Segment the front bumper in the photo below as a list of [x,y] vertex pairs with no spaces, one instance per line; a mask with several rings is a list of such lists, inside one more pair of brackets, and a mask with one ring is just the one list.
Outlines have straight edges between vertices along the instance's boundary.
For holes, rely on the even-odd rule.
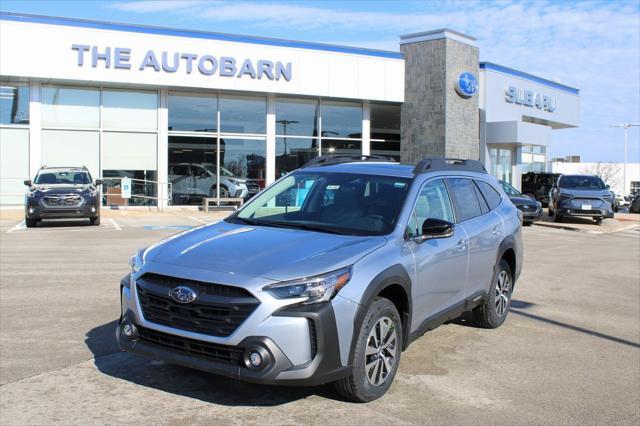
[[542,208],[538,207],[534,209],[530,209],[528,205],[515,205],[522,213],[523,217],[523,221],[530,222],[537,221],[542,218]]
[[[349,371],[341,362],[336,320],[332,303],[283,307],[272,313],[270,319],[295,322],[294,326],[288,328],[290,335],[285,339],[281,338],[274,326],[274,335],[265,335],[265,329],[247,333],[246,327],[242,327],[243,340],[233,344],[223,344],[211,342],[210,336],[200,336],[145,321],[136,307],[136,297],[126,286],[128,275],[121,284],[122,314],[116,330],[116,337],[120,349],[147,357],[253,383],[313,386],[334,381],[346,376]],[[291,348],[292,343],[298,346],[309,345],[310,355],[302,364],[294,355],[300,348]],[[259,368],[253,367],[249,362],[252,351],[260,353],[263,363]],[[127,337],[123,329],[127,324],[135,331]],[[300,327],[300,323],[304,324],[304,329]]]
[[589,217],[614,218],[614,212],[611,203],[600,199],[561,199],[555,212],[561,215],[569,217]]
[[88,202],[83,202],[78,206],[48,206],[40,201],[27,201],[25,208],[25,217],[29,219],[65,218],[90,218],[98,216],[100,211],[99,203],[95,200]]

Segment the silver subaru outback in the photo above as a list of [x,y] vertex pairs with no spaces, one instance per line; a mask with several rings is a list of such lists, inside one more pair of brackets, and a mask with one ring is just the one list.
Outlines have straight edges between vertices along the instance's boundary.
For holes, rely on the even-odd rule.
[[402,353],[420,335],[470,310],[479,326],[493,329],[505,322],[515,282],[522,268],[521,216],[499,185],[476,160],[427,159],[412,167],[374,157],[320,157],[275,182],[227,219],[177,234],[138,252],[131,260],[131,274],[121,282],[121,315],[116,335],[122,350],[250,382],[308,386],[334,382],[339,393],[355,401],[370,401],[384,395],[394,379]]

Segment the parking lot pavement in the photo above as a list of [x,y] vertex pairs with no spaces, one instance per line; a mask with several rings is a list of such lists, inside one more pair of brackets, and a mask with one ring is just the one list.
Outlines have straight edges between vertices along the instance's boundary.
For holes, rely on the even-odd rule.
[[562,222],[555,222],[553,217],[549,216],[545,208],[542,219],[543,220],[533,223],[537,226],[542,226],[573,231],[584,232],[594,234],[603,234],[614,233],[622,231],[631,230],[640,227],[640,215],[636,214],[619,212],[615,214],[613,219],[604,219],[601,225],[595,225],[594,219],[587,217],[564,217]]
[[174,215],[121,216],[96,228],[82,224],[44,226],[33,229],[20,229],[18,220],[0,220],[0,423],[5,424],[91,424],[95,423],[172,424],[249,423],[290,424],[297,423],[404,424],[639,424],[640,416],[640,233],[632,230],[611,234],[597,235],[540,227],[524,228],[525,262],[523,273],[516,286],[511,312],[504,326],[496,330],[475,329],[462,319],[422,336],[403,353],[399,373],[387,396],[365,405],[343,402],[329,387],[289,388],[250,385],[118,352],[114,340],[115,322],[119,314],[118,281],[128,270],[127,259],[138,248],[178,231],[178,227],[196,226],[215,217],[182,213]]

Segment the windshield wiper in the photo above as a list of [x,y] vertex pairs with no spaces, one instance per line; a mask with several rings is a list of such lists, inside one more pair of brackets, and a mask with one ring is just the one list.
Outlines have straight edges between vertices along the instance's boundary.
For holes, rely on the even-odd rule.
[[351,232],[345,231],[329,226],[318,225],[293,222],[272,221],[258,220],[247,218],[243,218],[236,216],[229,219],[251,225],[284,228],[300,229],[342,235],[355,235]]

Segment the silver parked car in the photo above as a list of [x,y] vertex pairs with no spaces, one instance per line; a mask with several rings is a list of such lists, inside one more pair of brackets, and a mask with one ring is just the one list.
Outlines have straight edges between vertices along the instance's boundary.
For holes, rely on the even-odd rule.
[[554,221],[561,222],[564,217],[592,217],[599,226],[602,222],[603,218],[614,218],[614,211],[615,199],[608,186],[604,184],[600,177],[592,175],[561,175],[557,183],[550,191],[548,211],[550,216],[554,216]]
[[371,401],[383,395],[393,381],[403,351],[420,335],[471,310],[479,327],[498,328],[507,317],[514,285],[522,268],[522,216],[493,177],[476,161],[434,159],[421,161],[417,166],[402,165],[375,157],[320,157],[275,182],[227,219],[179,233],[138,252],[131,260],[132,271],[121,283],[121,316],[116,333],[120,348],[137,354],[251,382],[274,384],[315,385],[334,382],[340,393],[355,401]]

